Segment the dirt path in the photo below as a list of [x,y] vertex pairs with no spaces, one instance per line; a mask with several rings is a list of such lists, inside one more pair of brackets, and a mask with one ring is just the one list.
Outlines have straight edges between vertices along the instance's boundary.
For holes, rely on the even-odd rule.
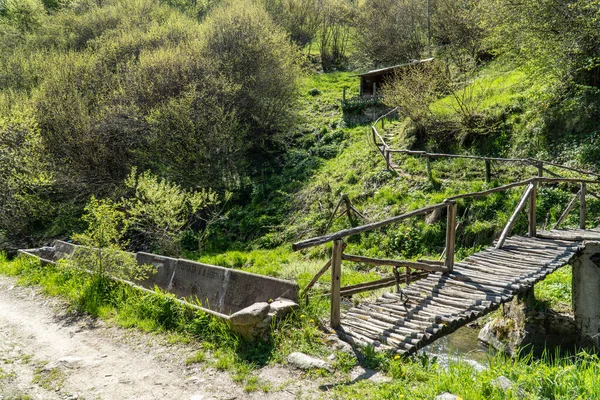
[[66,313],[64,304],[55,299],[45,297],[35,288],[16,286],[14,279],[0,276],[0,399],[26,398],[43,399],[187,399],[197,400],[218,399],[278,399],[312,398],[324,396],[315,382],[301,378],[298,372],[279,367],[262,368],[258,377],[272,388],[269,392],[246,393],[241,385],[234,383],[228,374],[199,364],[185,365],[185,359],[196,351],[193,345],[169,344],[163,336],[144,334],[134,330],[126,330],[88,319],[71,317]]

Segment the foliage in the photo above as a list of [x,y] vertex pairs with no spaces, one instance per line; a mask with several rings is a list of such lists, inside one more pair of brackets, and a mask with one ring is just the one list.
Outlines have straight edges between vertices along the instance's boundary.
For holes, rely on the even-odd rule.
[[30,239],[31,231],[34,226],[45,218],[49,212],[48,195],[52,190],[53,176],[48,170],[49,162],[42,156],[45,148],[37,125],[29,110],[21,112],[15,112],[10,115],[0,116],[0,188],[0,233],[4,234],[8,240],[23,243]]
[[408,60],[421,58],[427,39],[426,2],[416,2],[405,0],[366,0],[361,6],[361,11],[357,20],[357,46],[360,53],[376,66],[389,66],[407,62]]
[[82,218],[88,225],[86,232],[73,235],[73,240],[86,247],[77,248],[72,257],[66,259],[61,263],[62,267],[84,273],[90,272],[93,277],[91,283],[93,287],[110,278],[116,278],[139,281],[147,277],[154,267],[150,266],[139,266],[133,254],[123,251],[124,244],[123,239],[127,226],[124,213],[117,209],[118,205],[109,200],[97,200],[93,195],[85,209],[86,213]]
[[266,10],[271,15],[274,21],[285,29],[289,34],[291,40],[299,46],[303,46],[313,41],[318,31],[322,19],[321,9],[322,5],[320,0],[260,0]]
[[[202,227],[197,234],[198,238],[196,249],[200,251],[213,223],[222,216],[222,200],[218,194],[210,189],[203,189],[199,191],[188,191],[164,179],[159,179],[149,171],[139,174],[134,168],[124,183],[131,196],[123,198],[122,205],[126,211],[128,228],[137,242],[149,246],[151,250],[158,251],[166,255],[181,255],[181,242],[185,231],[191,229],[194,224],[202,223]],[[225,202],[229,199],[231,195],[225,194]]]

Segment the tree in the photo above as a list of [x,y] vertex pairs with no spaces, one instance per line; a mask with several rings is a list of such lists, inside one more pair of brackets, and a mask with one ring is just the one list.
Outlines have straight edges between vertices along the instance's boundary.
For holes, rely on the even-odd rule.
[[0,116],[0,188],[0,231],[9,243],[0,243],[0,248],[22,244],[30,244],[33,227],[46,219],[51,210],[51,206],[48,201],[54,181],[53,175],[45,153],[45,149],[39,130],[30,110],[19,112],[15,111],[8,116]]
[[345,69],[347,62],[347,49],[350,36],[351,23],[354,17],[354,8],[352,4],[345,0],[325,0],[321,12],[321,16],[322,20],[319,31],[319,47],[322,64],[324,71]]
[[427,43],[426,1],[398,0],[366,0],[359,10],[356,34],[357,47],[363,57],[376,66],[388,66],[406,62],[411,59],[417,59],[421,57]]
[[211,62],[227,81],[231,82],[233,91],[231,104],[242,127],[242,140],[248,144],[247,158],[256,175],[262,170],[263,165],[283,150],[289,140],[290,128],[295,116],[294,107],[297,97],[297,80],[300,75],[297,50],[289,42],[284,32],[275,24],[264,10],[249,0],[226,1],[224,5],[214,10],[202,25],[203,37],[200,53],[201,57]]
[[286,30],[290,36],[290,38],[293,42],[302,47],[311,42],[316,36],[322,20],[322,7],[321,0],[261,0],[261,3],[272,17],[275,22]]
[[135,240],[137,247],[142,247],[171,256],[177,256],[181,254],[181,242],[184,232],[195,226],[199,231],[197,248],[200,252],[212,224],[222,215],[222,206],[229,198],[229,194],[224,195],[224,199],[212,190],[189,191],[164,179],[159,179],[149,171],[139,174],[134,168],[125,181],[125,185],[129,193],[122,201],[128,223],[128,229]]

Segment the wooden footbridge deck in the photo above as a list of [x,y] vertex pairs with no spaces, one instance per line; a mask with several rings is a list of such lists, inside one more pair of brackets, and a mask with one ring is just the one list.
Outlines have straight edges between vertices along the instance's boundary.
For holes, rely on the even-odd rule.
[[[583,242],[521,237],[514,237],[507,240],[501,249],[491,248],[476,254],[455,265],[452,272],[431,274],[426,278],[402,288],[400,293],[386,293],[374,302],[367,302],[352,308],[342,316],[339,331],[347,341],[360,345],[370,344],[381,348],[395,348],[404,353],[410,353],[424,346],[495,309],[502,303],[510,300],[519,292],[528,289],[551,273],[569,263],[583,246]],[[600,232],[585,232],[587,236],[600,240]]]
[[[307,286],[306,291],[329,269],[331,270],[331,325],[341,338],[358,345],[371,345],[383,349],[392,349],[400,353],[411,353],[498,307],[520,292],[526,291],[549,274],[566,265],[583,249],[585,240],[600,241],[600,229],[586,229],[586,185],[599,185],[597,180],[537,177],[480,192],[458,195],[437,204],[384,220],[296,243],[292,246],[297,250],[333,242],[332,258]],[[343,238],[380,228],[432,212],[445,209],[447,217],[445,259],[441,262],[422,260],[414,261],[377,259],[343,253],[346,247]],[[525,191],[502,233],[493,246],[458,262],[454,260],[457,220],[457,202],[470,197],[481,197],[496,192],[525,186]],[[539,185],[577,185],[580,189],[561,216],[553,229],[548,231],[536,231],[536,195]],[[366,263],[393,267],[394,276],[365,284],[341,287],[342,261]],[[341,314],[340,297],[356,293],[396,285],[395,292],[385,293],[375,301],[364,302]],[[557,230],[559,226],[578,200],[579,201],[580,229]],[[523,213],[527,206],[528,236],[509,236],[519,216]],[[405,268],[405,282],[401,282],[399,268]],[[400,283],[407,283],[401,289]]]

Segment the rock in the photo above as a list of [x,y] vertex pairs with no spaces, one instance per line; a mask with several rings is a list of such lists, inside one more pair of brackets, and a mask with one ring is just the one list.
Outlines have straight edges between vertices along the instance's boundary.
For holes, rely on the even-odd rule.
[[513,394],[517,395],[518,398],[524,398],[526,395],[526,393],[510,380],[504,376],[500,376],[492,381],[492,385],[500,389],[505,392],[510,392]]
[[333,353],[331,354],[327,357],[327,360],[330,362],[332,362],[336,360],[336,356],[335,353]]
[[502,341],[498,339],[493,329],[494,325],[494,321],[487,323],[480,331],[478,335],[478,340],[488,346],[492,346],[495,349],[499,351],[504,351],[506,345]]
[[80,363],[84,359],[79,357],[68,356],[46,364],[43,368],[44,371],[50,371],[57,368],[62,367],[64,368],[75,369],[80,367]]
[[299,369],[303,370],[318,369],[324,369],[331,372],[334,370],[331,365],[325,361],[299,352],[295,352],[290,354],[287,359],[288,363]]
[[235,313],[230,316],[230,321],[232,325],[254,325],[264,320],[267,316],[269,312],[270,308],[269,304],[265,302],[259,302],[261,303],[256,303],[239,311]]
[[531,292],[517,297],[513,301],[503,305],[503,315],[489,323],[480,331],[478,339],[484,343],[513,356],[519,353],[521,349],[526,348],[533,351],[535,356],[540,356],[545,349],[552,349],[558,347],[562,349],[574,349],[587,346],[581,340],[578,330],[573,318],[558,313],[550,309],[542,309]]
[[339,339],[337,335],[333,334],[334,335],[328,335],[324,341],[327,345],[333,348],[333,350],[338,350],[346,353],[353,354],[353,349],[351,345],[350,344]]
[[283,318],[291,312],[298,309],[299,305],[295,302],[291,300],[284,298],[279,298],[270,304],[270,312],[274,313],[276,318],[280,319]]
[[437,396],[436,396],[434,400],[458,400],[462,398],[460,397],[455,395],[447,392],[445,392],[441,394]]

